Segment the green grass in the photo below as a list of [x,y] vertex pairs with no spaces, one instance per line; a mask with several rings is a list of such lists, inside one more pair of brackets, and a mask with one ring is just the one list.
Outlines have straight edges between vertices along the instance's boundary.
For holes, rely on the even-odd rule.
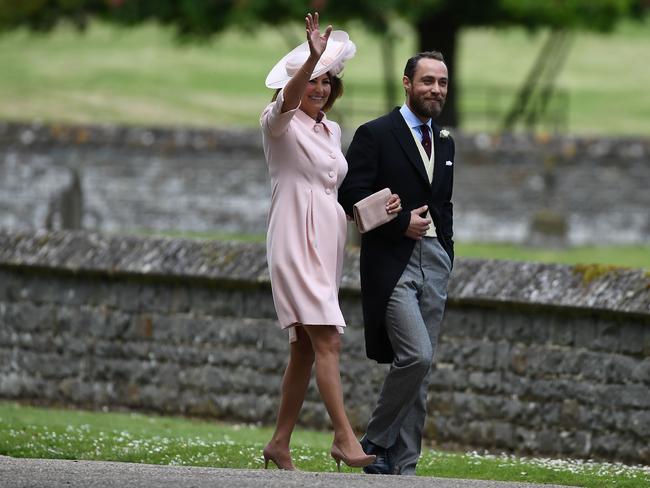
[[[85,123],[112,122],[132,124],[206,126],[257,126],[260,112],[272,94],[262,85],[268,70],[304,33],[298,24],[281,29],[260,29],[259,34],[229,30],[203,45],[182,45],[175,42],[172,31],[150,24],[129,30],[95,23],[84,35],[64,26],[51,35],[31,35],[23,30],[0,36],[0,119],[37,119]],[[570,90],[569,117],[571,133],[626,134],[649,134],[650,128],[650,64],[642,62],[650,50],[650,19],[643,23],[624,23],[611,35],[582,32],[577,37],[565,67],[558,79],[559,87]],[[525,77],[545,37],[544,31],[531,34],[520,28],[501,29],[466,29],[460,38],[459,66],[461,105],[470,113],[463,127],[472,130],[494,130],[498,123],[481,115],[492,98],[485,95],[487,87],[506,88],[504,105]],[[358,46],[357,56],[347,65],[345,76],[346,95],[337,106],[339,118],[350,128],[384,110],[381,56],[377,39],[356,22],[346,26]],[[404,61],[415,49],[413,32],[407,24],[395,23],[396,32],[394,77],[399,83]]]
[[532,261],[573,265],[578,264],[599,264],[626,267],[650,269],[650,246],[628,246],[578,247],[562,249],[540,249],[508,244],[472,243],[457,243],[455,247],[456,255],[462,257],[525,261]]
[[[261,451],[271,434],[270,428],[247,425],[231,425],[199,420],[128,413],[107,413],[72,410],[36,408],[0,401],[0,454],[17,457],[100,460],[156,464],[258,469],[263,467]],[[471,453],[464,454],[425,449],[418,468],[418,475],[428,476],[553,483],[596,488],[615,486],[629,488],[643,487],[650,483],[650,468],[572,460],[557,460]],[[299,429],[294,435],[292,451],[295,463],[301,470],[326,472],[335,471],[335,465],[328,453],[332,434]],[[345,467],[346,472],[361,472]]]

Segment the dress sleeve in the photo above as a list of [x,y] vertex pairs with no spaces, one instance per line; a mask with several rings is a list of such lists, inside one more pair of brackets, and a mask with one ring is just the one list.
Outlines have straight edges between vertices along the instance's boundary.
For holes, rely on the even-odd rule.
[[284,102],[282,89],[278,94],[276,100],[268,105],[262,113],[260,119],[261,126],[264,133],[273,137],[278,137],[287,131],[292,118],[301,105],[293,109],[285,112],[281,112],[281,108]]

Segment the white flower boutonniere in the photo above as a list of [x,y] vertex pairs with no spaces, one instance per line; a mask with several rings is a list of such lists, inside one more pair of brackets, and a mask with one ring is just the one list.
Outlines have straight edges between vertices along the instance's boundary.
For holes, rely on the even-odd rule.
[[440,136],[440,138],[448,138],[450,134],[450,132],[446,129],[442,129],[439,134]]

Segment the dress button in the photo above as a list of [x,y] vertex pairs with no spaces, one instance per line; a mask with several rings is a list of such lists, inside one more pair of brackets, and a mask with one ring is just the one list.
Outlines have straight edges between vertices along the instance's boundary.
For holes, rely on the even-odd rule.
[[325,191],[325,193],[329,195],[330,193],[331,195],[331,190],[328,188],[326,188]]
[[328,173],[330,177],[330,178],[334,178],[335,174],[335,172],[333,171],[329,171],[329,173]]
[[320,130],[318,125],[317,125],[315,126],[314,127],[314,132],[318,133],[319,131]]

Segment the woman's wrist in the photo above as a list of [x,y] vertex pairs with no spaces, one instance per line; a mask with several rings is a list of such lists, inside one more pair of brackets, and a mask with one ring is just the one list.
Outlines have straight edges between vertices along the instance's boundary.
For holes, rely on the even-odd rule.
[[311,54],[310,55],[300,69],[308,76],[311,77],[312,74],[317,64],[319,57],[315,57],[313,56],[315,55]]
[[321,55],[313,54],[315,53],[310,52],[310,53],[306,61],[305,60],[305,65],[312,65],[314,68],[320,59]]

